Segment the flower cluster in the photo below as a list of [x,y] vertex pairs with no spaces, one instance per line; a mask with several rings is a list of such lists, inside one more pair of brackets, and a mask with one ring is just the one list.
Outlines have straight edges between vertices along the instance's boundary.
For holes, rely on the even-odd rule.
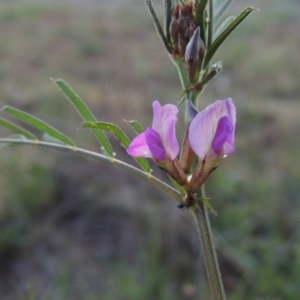
[[[181,185],[185,187],[186,191],[190,194],[197,193],[201,186],[208,177],[216,168],[221,160],[225,157],[234,153],[234,138],[236,118],[236,109],[231,98],[223,100],[219,100],[209,106],[204,110],[199,113],[193,105],[189,103],[192,111],[186,133],[181,150],[180,159],[177,158],[180,151],[180,147],[176,137],[176,126],[178,110],[177,106],[170,104],[163,106],[156,100],[153,104],[153,118],[152,127],[148,127],[145,131],[137,136],[131,143],[127,151],[129,155],[136,157],[143,157],[152,158],[156,164]],[[190,175],[191,168],[197,155],[199,163]]]

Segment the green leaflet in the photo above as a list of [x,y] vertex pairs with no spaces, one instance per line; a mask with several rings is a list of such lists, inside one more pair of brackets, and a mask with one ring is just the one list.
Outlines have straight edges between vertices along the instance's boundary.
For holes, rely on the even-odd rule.
[[[108,131],[112,132],[125,147],[127,149],[130,144],[131,141],[119,127],[115,125],[110,123],[100,122],[84,122],[83,125],[84,128],[88,128],[99,129]],[[147,173],[151,173],[151,169],[149,164],[146,159],[142,158],[136,158],[136,160],[140,165]]]
[[[60,79],[52,79],[54,83],[56,83],[65,95],[70,102],[74,105],[77,111],[84,121],[96,122],[97,120],[90,110],[80,97],[62,80]],[[108,139],[105,134],[102,130],[93,130],[94,133],[96,137],[106,152],[109,156],[113,156],[113,150],[111,145]]]
[[26,130],[6,120],[2,118],[0,118],[0,125],[9,129],[18,134],[23,136],[28,139],[37,140],[37,139],[33,134]]
[[218,24],[221,19],[233,2],[235,0],[215,0],[215,5],[214,22],[216,24]]
[[204,198],[203,197],[199,199],[206,207],[206,208],[216,216],[217,216],[217,211],[215,210],[214,209],[210,203],[209,200],[210,199]]
[[204,69],[207,67],[213,56],[219,48],[232,32],[240,25],[242,21],[244,21],[249,14],[255,9],[251,7],[249,7],[242,11],[240,15],[232,21],[229,25],[217,38],[208,49],[205,56],[204,61],[203,67]]
[[214,33],[213,38],[214,41],[229,25],[235,18],[234,16],[231,16],[227,18],[219,25],[221,26],[218,26]]
[[207,42],[206,39],[206,8],[208,1],[209,0],[202,0],[197,6],[195,16],[195,21],[197,28],[199,25],[200,29],[200,36],[206,47]]
[[43,121],[27,113],[9,106],[3,106],[3,111],[20,120],[36,128],[41,131],[41,132],[46,133],[56,139],[65,144],[72,146],[74,146],[74,142],[68,137],[64,134],[59,131]]
[[138,134],[139,134],[145,131],[143,127],[142,127],[138,121],[134,120],[128,122],[130,123],[130,124]]

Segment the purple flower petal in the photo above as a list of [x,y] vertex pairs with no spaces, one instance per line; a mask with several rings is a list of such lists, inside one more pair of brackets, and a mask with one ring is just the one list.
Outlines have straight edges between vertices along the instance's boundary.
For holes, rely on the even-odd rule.
[[[234,129],[232,124],[228,117],[224,116],[219,120],[214,138],[212,143],[212,147],[215,153],[219,155],[221,154],[224,149],[225,143],[228,143],[231,151],[233,150],[234,152],[234,145],[232,145],[227,141],[230,136],[231,136]],[[225,153],[228,154],[230,153]]]
[[[196,154],[202,159],[203,159],[213,154],[212,152],[213,142],[216,138],[215,145],[217,151],[215,154],[223,150],[224,154],[225,155],[234,153],[234,134],[236,118],[236,112],[235,107],[231,98],[223,100],[219,100],[209,106],[203,111],[198,113],[194,119],[191,122],[189,129],[189,140],[191,147]],[[221,141],[225,138],[219,133],[222,132],[223,121],[221,121],[220,126],[219,132],[217,134],[218,125],[221,118],[226,117],[228,118],[228,124],[230,123],[232,127],[231,133],[227,135],[226,140],[227,141],[223,143],[224,149],[219,149]],[[218,137],[221,140],[217,140]],[[215,135],[217,136],[215,139]]]
[[140,134],[135,138],[133,140],[129,146],[128,150],[127,148],[127,153],[132,156],[137,157],[148,157],[152,158],[152,155],[149,149],[146,139],[146,134],[145,132]]
[[177,120],[178,108],[174,105],[168,104],[162,107],[156,99],[153,104],[153,115],[154,113],[152,127],[160,136],[162,143],[167,154],[171,160],[174,160],[177,156],[179,152],[179,145],[177,141],[176,134],[176,128],[175,128]]
[[159,135],[155,130],[151,128],[147,128],[147,129],[145,132],[146,139],[148,146],[153,158],[154,158],[161,161],[164,160],[166,152],[162,143],[161,139]]

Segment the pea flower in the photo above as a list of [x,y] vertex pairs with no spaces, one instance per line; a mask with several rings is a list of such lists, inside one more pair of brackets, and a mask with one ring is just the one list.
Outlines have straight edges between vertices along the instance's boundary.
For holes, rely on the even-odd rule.
[[186,181],[186,177],[176,157],[177,157],[180,148],[176,137],[176,126],[178,109],[175,105],[169,104],[162,106],[157,100],[153,102],[153,118],[152,127],[148,127],[145,131],[133,139],[127,150],[128,154],[135,157],[141,157],[152,158],[158,165],[161,168],[180,184],[184,185]]
[[195,153],[201,160],[195,170],[190,182],[190,188],[192,192],[196,192],[207,178],[215,169],[220,161],[221,160],[228,155],[234,154],[235,149],[234,146],[234,138],[236,118],[236,111],[235,106],[231,98],[223,100],[219,100],[214,103],[201,112],[198,113],[193,119],[190,124],[188,134],[190,146]]

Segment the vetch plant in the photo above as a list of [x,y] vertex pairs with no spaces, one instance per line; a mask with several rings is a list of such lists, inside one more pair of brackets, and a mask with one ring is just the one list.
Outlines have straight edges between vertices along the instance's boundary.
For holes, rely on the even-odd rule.
[[[198,103],[206,85],[222,70],[222,62],[213,62],[214,55],[223,43],[230,35],[254,9],[249,6],[237,16],[223,20],[224,15],[233,0],[196,0],[192,1],[182,0],[165,0],[165,15],[164,26],[161,25],[153,8],[151,0],[145,0],[146,4],[158,33],[171,60],[177,69],[183,89],[178,102],[167,104],[163,106],[156,100],[152,103],[153,111],[153,124],[144,130],[138,121],[134,120],[129,122],[138,135],[131,141],[120,128],[114,124],[98,121],[80,97],[63,81],[59,79],[52,80],[58,86],[83,119],[83,127],[91,129],[101,146],[101,153],[91,151],[77,147],[74,141],[64,134],[43,121],[25,112],[5,105],[1,111],[34,127],[43,133],[43,138],[39,139],[29,131],[5,119],[0,118],[0,124],[16,133],[9,137],[0,139],[1,145],[9,145],[14,144],[40,146],[82,155],[116,167],[145,180],[177,202],[179,208],[188,210],[195,219],[202,247],[206,270],[212,299],[217,300],[222,300],[226,298],[213,241],[209,218],[209,212],[217,214],[205,194],[204,183],[216,169],[223,158],[234,153],[235,130],[236,122],[236,109],[232,99],[217,100],[202,111],[198,111]],[[127,150],[128,155],[135,159],[139,167],[118,160],[106,134],[107,130],[112,132]],[[186,125],[185,134],[181,146],[177,139],[176,132],[176,125],[178,118],[178,105],[186,105],[185,121]],[[154,176],[147,159],[152,159],[158,167],[169,176],[170,181],[163,181]]]

